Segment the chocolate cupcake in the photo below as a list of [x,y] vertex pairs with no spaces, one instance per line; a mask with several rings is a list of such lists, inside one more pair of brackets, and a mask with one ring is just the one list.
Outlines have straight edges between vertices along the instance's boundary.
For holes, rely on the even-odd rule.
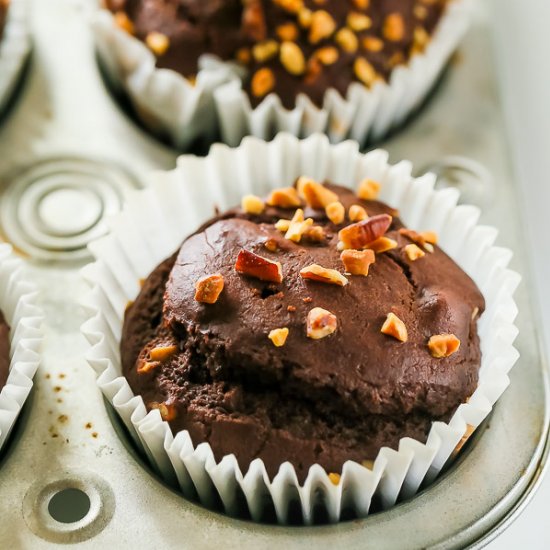
[[331,146],[322,134],[301,141],[284,133],[271,142],[248,139],[236,150],[217,146],[206,159],[183,155],[174,171],[151,182],[147,192],[138,194],[100,246],[91,246],[97,261],[84,271],[93,288],[89,301],[91,317],[82,329],[92,346],[87,359],[98,375],[98,385],[156,471],[190,497],[211,508],[222,505],[225,512],[262,521],[270,505],[282,525],[291,519],[312,525],[319,509],[334,523],[348,510],[359,517],[367,516],[374,498],[386,509],[434,479],[486,417],[509,383],[507,372],[516,361],[513,293],[520,277],[506,268],[510,254],[494,245],[494,233],[478,225],[476,208],[456,205],[457,195],[433,189],[433,177],[413,178],[408,162],[391,167],[383,151],[361,154],[352,142]]
[[[272,134],[285,111],[297,111],[302,134],[312,125],[318,130],[322,120],[326,131],[344,138],[350,135],[363,141],[370,131],[381,133],[382,120],[390,119],[390,125],[403,117],[403,105],[414,108],[421,94],[430,83],[425,80],[435,78],[464,29],[464,0],[196,0],[106,0],[106,6],[113,13],[116,26],[145,43],[153,55],[158,69],[170,69],[193,83],[201,70],[201,56],[211,55],[243,70],[235,70],[234,75],[245,94],[238,102],[235,92],[219,91],[218,106],[224,139],[235,142],[238,132],[225,121],[228,109],[242,119],[240,133],[257,132],[264,124]],[[383,97],[390,92],[373,91],[380,85],[385,89],[398,68],[412,68],[411,59],[426,56],[430,43],[436,51],[429,55],[431,61],[420,63],[424,78],[416,72],[406,77],[407,96],[397,106],[394,89],[391,100]],[[252,115],[267,97],[277,98],[277,104],[268,103],[270,114]],[[352,124],[349,111],[365,109],[365,99],[368,103],[369,114]],[[303,111],[307,106],[315,121],[309,121]],[[379,103],[380,114],[372,114],[376,107],[372,102]],[[394,101],[393,112],[387,112],[389,102]],[[348,105],[344,109],[337,107],[342,101]],[[280,121],[281,129],[290,129]],[[443,19],[454,21],[443,25]]]
[[0,392],[5,385],[9,374],[10,354],[10,328],[5,319],[3,312],[0,309]]
[[[241,207],[215,217],[184,242],[177,255],[161,264],[146,281],[140,294],[127,313],[121,343],[122,369],[133,391],[142,397],[149,408],[158,408],[175,433],[186,429],[195,443],[208,442],[217,460],[234,453],[244,473],[255,458],[262,460],[272,478],[284,462],[292,463],[302,483],[314,463],[331,473],[340,474],[345,461],[373,461],[384,446],[396,449],[403,436],[425,442],[433,421],[446,421],[476,390],[481,355],[476,325],[485,301],[473,281],[435,244],[436,234],[415,232],[405,228],[393,210],[381,202],[362,199],[348,189],[301,178],[298,187],[275,190],[265,202],[248,196]],[[373,182],[365,181],[359,193],[371,197]]]

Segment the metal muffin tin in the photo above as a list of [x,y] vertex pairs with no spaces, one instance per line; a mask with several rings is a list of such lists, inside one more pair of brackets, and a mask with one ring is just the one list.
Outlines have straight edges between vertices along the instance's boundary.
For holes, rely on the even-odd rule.
[[[523,243],[523,225],[518,212],[515,185],[489,44],[487,7],[479,5],[474,26],[447,74],[417,117],[382,146],[389,150],[392,160],[411,159],[419,172],[432,168],[439,176],[438,184],[460,186],[466,200],[482,207],[482,221],[501,228],[499,243],[516,251],[513,265],[525,278],[517,293],[520,360],[511,373],[512,383],[482,430],[478,431],[458,460],[441,478],[414,498],[366,519],[310,528],[263,525],[231,519],[188,502],[157,479],[138,456],[112,412],[107,409],[83,356],[87,347],[78,330],[87,312],[79,305],[86,288],[77,271],[86,260],[85,242],[104,231],[104,217],[120,207],[128,189],[144,186],[149,169],[173,167],[177,155],[146,135],[128,118],[110,96],[99,75],[86,18],[95,0],[30,0],[35,44],[33,61],[24,86],[0,130],[0,228],[4,237],[31,259],[27,269],[40,285],[46,317],[44,356],[33,393],[0,464],[0,548],[50,548],[65,543],[81,543],[82,547],[214,548],[223,545],[226,549],[265,548],[446,548],[479,547],[498,534],[520,513],[540,481],[546,465],[549,418],[546,367],[538,339],[536,314]],[[70,524],[52,519],[51,497],[66,489],[77,489],[87,494],[84,518]],[[63,514],[78,517],[79,502],[72,493],[55,498],[67,498]]]

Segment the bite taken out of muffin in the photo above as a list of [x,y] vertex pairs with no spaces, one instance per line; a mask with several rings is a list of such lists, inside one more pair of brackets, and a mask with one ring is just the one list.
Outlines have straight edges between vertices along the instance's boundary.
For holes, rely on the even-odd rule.
[[477,387],[481,356],[476,324],[486,305],[474,282],[438,246],[435,232],[415,232],[403,226],[396,211],[376,199],[379,185],[371,180],[363,180],[356,191],[303,177],[292,187],[276,189],[265,199],[253,196],[244,197],[241,206],[211,218],[145,280],[139,296],[126,312],[121,343],[122,368],[134,392],[142,396],[148,409],[158,409],[174,433],[187,429],[195,445],[208,441],[217,460],[234,453],[244,473],[253,459],[262,459],[270,476],[274,476],[283,462],[290,461],[302,483],[313,463],[321,465],[327,472],[338,476],[347,460],[370,465],[382,447],[396,448],[403,436],[425,441],[434,420],[448,420],[460,404],[467,400]]

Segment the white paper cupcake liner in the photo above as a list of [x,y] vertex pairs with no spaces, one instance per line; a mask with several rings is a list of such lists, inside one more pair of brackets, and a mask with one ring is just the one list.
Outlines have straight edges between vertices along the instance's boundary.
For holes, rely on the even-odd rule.
[[28,15],[29,17],[27,0],[11,0],[8,15],[0,44],[0,113],[4,109],[6,105],[13,93],[21,75],[31,49],[31,41],[30,37]]
[[238,145],[245,135],[251,135],[268,140],[279,132],[288,132],[299,137],[306,137],[317,132],[326,133],[334,144],[350,137],[362,144],[382,139],[389,131],[398,126],[420,105],[433,86],[449,58],[458,45],[468,27],[472,8],[472,0],[451,0],[429,44],[424,52],[413,57],[408,64],[395,67],[388,82],[379,82],[370,89],[358,83],[351,84],[345,98],[333,88],[326,92],[322,108],[317,107],[306,95],[299,95],[294,110],[286,110],[276,94],[270,94],[256,108],[252,108],[248,97],[241,87],[240,80],[236,79],[214,91],[223,142],[233,146]]
[[21,278],[22,262],[13,255],[11,246],[6,244],[0,244],[0,307],[10,328],[10,370],[7,382],[0,392],[0,451],[5,443],[33,386],[33,379],[39,364],[39,352],[42,341],[42,314],[36,303],[37,290],[34,285]]
[[[375,495],[384,508],[392,506],[399,497],[408,497],[437,476],[469,427],[478,427],[509,383],[508,373],[519,356],[512,344],[518,332],[513,323],[518,312],[512,295],[521,277],[507,268],[512,253],[494,245],[498,230],[476,224],[480,213],[476,207],[457,206],[458,192],[451,189],[435,191],[433,174],[413,179],[408,161],[389,166],[387,153],[379,150],[362,155],[354,141],[331,146],[327,137],[319,134],[302,141],[285,133],[269,143],[248,137],[237,150],[216,144],[206,158],[181,156],[175,171],[154,174],[150,187],[131,196],[126,209],[112,221],[112,234],[89,245],[97,261],[84,269],[84,275],[93,287],[87,303],[90,315],[82,330],[92,346],[87,359],[98,375],[98,384],[156,470],[169,482],[178,484],[185,496],[196,496],[208,507],[220,499],[227,514],[238,514],[242,493],[252,519],[261,520],[265,502],[271,503],[281,524],[289,520],[289,507],[299,505],[305,525],[315,522],[314,507],[323,506],[331,522],[338,521],[343,510],[351,509],[360,517],[366,516]],[[461,404],[449,423],[435,422],[425,444],[404,437],[396,450],[382,448],[371,470],[351,461],[344,465],[340,483],[334,485],[320,466],[313,465],[303,486],[299,485],[294,468],[288,463],[282,464],[278,473],[271,481],[261,460],[254,460],[247,472],[241,472],[233,454],[217,463],[208,444],[194,445],[186,431],[174,435],[157,410],[147,413],[142,397],[134,395],[121,371],[119,347],[125,307],[139,293],[140,283],[159,263],[178,249],[183,239],[214,214],[215,205],[223,210],[239,203],[243,194],[265,195],[270,189],[292,184],[300,174],[353,187],[366,176],[382,183],[380,199],[399,210],[404,223],[415,230],[437,230],[442,248],[475,280],[486,300],[487,309],[478,323],[483,356],[478,387],[467,403]]]
[[213,99],[213,89],[235,77],[235,69],[211,56],[203,56],[200,61],[200,70],[194,84],[174,70],[156,68],[156,58],[145,44],[118,27],[111,12],[103,8],[92,16],[92,24],[98,55],[109,81],[116,91],[123,91],[130,100],[140,120],[148,129],[164,138],[168,139],[173,146],[182,150],[195,140],[201,138],[213,140],[217,134],[216,114]]
[[110,12],[102,10],[95,16],[93,24],[99,55],[111,81],[128,95],[143,123],[152,131],[168,137],[175,147],[183,149],[197,136],[215,136],[219,128],[223,142],[233,146],[238,145],[244,136],[251,135],[268,140],[279,132],[287,132],[301,138],[319,132],[326,133],[334,144],[350,137],[362,143],[379,140],[401,123],[420,105],[434,84],[468,27],[473,0],[451,0],[429,44],[423,53],[414,56],[407,65],[398,66],[392,73],[388,83],[380,82],[370,89],[358,83],[350,85],[345,98],[333,88],[326,92],[322,108],[317,107],[305,94],[298,96],[294,110],[285,109],[277,95],[271,93],[256,108],[252,108],[248,96],[242,89],[242,69],[231,63],[225,63],[212,56],[203,56],[196,86],[175,71],[155,68],[155,57],[143,43],[117,27]]

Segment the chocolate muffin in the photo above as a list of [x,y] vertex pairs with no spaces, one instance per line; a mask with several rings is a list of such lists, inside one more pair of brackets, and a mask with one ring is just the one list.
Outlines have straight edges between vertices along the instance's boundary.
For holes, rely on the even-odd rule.
[[395,449],[405,435],[424,442],[434,420],[447,420],[476,389],[481,356],[476,324],[485,302],[475,284],[435,243],[438,237],[432,232],[418,233],[405,228],[392,208],[374,199],[379,185],[371,180],[362,181],[357,195],[347,188],[300,178],[295,187],[276,190],[265,201],[253,196],[244,197],[242,206],[216,216],[183,243],[179,251],[156,268],[144,283],[139,296],[126,312],[121,343],[122,369],[135,394],[142,395],[148,409],[157,408],[174,432],[188,430],[195,444],[208,441],[217,460],[233,452],[244,472],[255,457],[263,460],[271,477],[284,461],[292,462],[302,483],[311,465],[320,464],[328,472],[339,473],[347,459],[362,463],[373,460],[384,445]]
[[254,107],[272,92],[277,94],[286,108],[293,108],[298,94],[304,93],[317,105],[321,107],[326,90],[333,88],[345,96],[350,83],[359,82],[370,88],[378,79],[387,80],[395,67],[407,63],[413,54],[424,50],[444,11],[448,0],[105,0],[120,26],[145,42],[156,55],[158,66],[174,70],[191,79],[197,74],[199,57],[207,52],[226,60],[236,61],[248,69],[244,86]]
[[10,341],[9,336],[10,332],[10,328],[6,321],[2,312],[0,310],[0,391],[5,385],[9,374],[10,358]]

